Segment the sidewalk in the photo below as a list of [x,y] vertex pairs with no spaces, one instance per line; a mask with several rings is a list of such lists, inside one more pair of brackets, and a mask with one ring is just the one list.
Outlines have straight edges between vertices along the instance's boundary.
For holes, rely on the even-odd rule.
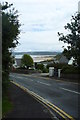
[[41,119],[45,120],[43,119],[48,120],[46,119],[52,120],[51,117],[51,116],[48,110],[41,104],[31,96],[27,93],[23,91],[23,90],[19,88],[15,85],[11,83],[9,84],[11,84],[9,90],[11,98],[11,100],[13,103],[14,107],[12,111],[7,114],[5,118],[9,118],[7,119],[12,118],[23,118],[21,119],[27,118],[25,119],[30,118],[41,118],[39,119],[43,118]]

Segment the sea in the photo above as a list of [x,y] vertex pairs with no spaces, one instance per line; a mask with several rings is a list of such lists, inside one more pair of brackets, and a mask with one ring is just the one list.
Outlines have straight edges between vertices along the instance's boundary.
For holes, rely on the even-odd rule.
[[[54,58],[58,53],[56,52],[32,52],[30,53],[31,52],[25,54],[28,54],[32,57],[34,62],[38,62],[50,60],[53,60]],[[15,53],[14,56],[16,59],[21,59],[22,57],[22,56],[26,53],[23,52],[19,53]]]
[[[33,59],[34,62],[38,62],[50,60],[54,60],[53,59],[55,55],[30,55]],[[21,59],[23,55],[15,55],[16,60],[17,59]]]

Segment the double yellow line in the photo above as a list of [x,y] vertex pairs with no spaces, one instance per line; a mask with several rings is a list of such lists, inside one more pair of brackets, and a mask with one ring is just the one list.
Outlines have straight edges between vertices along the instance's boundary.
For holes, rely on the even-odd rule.
[[47,100],[45,99],[33,92],[24,87],[13,81],[11,81],[11,82],[25,91],[34,97],[38,100],[43,103],[47,106],[58,114],[58,115],[66,120],[74,120],[74,118],[59,108]]

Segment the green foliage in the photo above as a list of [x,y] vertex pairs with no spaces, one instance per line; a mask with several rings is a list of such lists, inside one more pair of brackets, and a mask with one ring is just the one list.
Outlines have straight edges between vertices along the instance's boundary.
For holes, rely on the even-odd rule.
[[68,74],[80,74],[80,70],[79,67],[74,66],[66,64],[56,63],[58,64],[51,64],[47,65],[47,69],[49,69],[49,67],[53,67],[57,69],[61,69],[61,73]]
[[62,73],[67,74],[80,74],[80,70],[79,67],[67,65],[68,66],[64,66],[62,69]]
[[8,111],[9,112],[11,109],[12,111],[13,105],[9,99],[7,95],[5,95],[4,97],[3,95],[2,106],[2,116],[4,117]]
[[3,70],[2,79],[3,90],[4,89],[8,88],[6,87],[8,83],[10,68],[12,65],[13,60],[11,50],[11,48],[17,47],[16,46],[18,43],[18,36],[20,32],[20,31],[19,29],[21,25],[19,24],[18,15],[18,11],[15,10],[15,8],[11,8],[12,6],[12,4],[9,4],[6,2],[2,4],[2,22],[3,20],[2,25],[2,72]]
[[27,54],[24,54],[21,61],[22,66],[26,67],[25,66],[27,67],[27,69],[32,66],[33,66],[33,60],[31,56]]
[[65,65],[66,66],[68,65],[66,64],[61,63],[63,64],[60,63],[54,63],[52,64],[48,64],[47,67],[49,70],[49,67],[53,67],[58,69],[62,69]]
[[50,70],[44,67],[45,68],[41,71],[44,73],[48,73],[49,71]]
[[39,70],[43,70],[44,69],[44,65],[42,64],[37,64],[36,68]]
[[36,67],[36,69],[40,70],[44,73],[47,73],[48,71],[48,69],[42,64],[37,64]]
[[7,91],[8,91],[9,83],[9,78],[10,66],[11,68],[13,61],[14,63],[13,59],[12,54],[10,50],[12,48],[16,47],[16,46],[18,43],[18,36],[20,32],[19,28],[20,26],[18,18],[18,11],[16,11],[13,7],[11,10],[12,4],[8,4],[7,2],[5,3],[4,3],[0,6],[2,6],[2,110],[3,116],[10,110],[12,109],[12,104],[9,99]]
[[74,16],[73,15],[70,23],[66,23],[68,24],[64,27],[66,31],[67,29],[69,33],[65,35],[63,33],[59,33],[58,31],[59,39],[59,40],[65,42],[63,43],[68,43],[67,50],[65,47],[63,54],[64,52],[64,56],[65,54],[67,58],[70,59],[72,57],[74,57],[76,62],[77,62],[77,64],[80,68],[80,34],[79,36],[80,32],[79,34],[80,29],[79,24],[80,17],[80,13],[76,13]]

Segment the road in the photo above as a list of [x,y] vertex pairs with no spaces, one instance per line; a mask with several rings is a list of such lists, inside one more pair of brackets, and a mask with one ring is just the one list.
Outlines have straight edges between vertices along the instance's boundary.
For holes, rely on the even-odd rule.
[[80,85],[74,83],[68,82],[64,82],[60,80],[57,80],[45,77],[40,77],[40,76],[36,74],[28,75],[23,74],[11,73],[10,75],[10,79],[22,86],[23,86],[29,90],[35,93],[40,96],[44,99],[50,102],[51,104],[56,106],[61,110],[69,115],[73,118],[76,119],[78,118],[78,120],[80,119],[79,116],[80,118],[79,114],[80,114],[79,110],[80,106],[79,102],[80,94]]

